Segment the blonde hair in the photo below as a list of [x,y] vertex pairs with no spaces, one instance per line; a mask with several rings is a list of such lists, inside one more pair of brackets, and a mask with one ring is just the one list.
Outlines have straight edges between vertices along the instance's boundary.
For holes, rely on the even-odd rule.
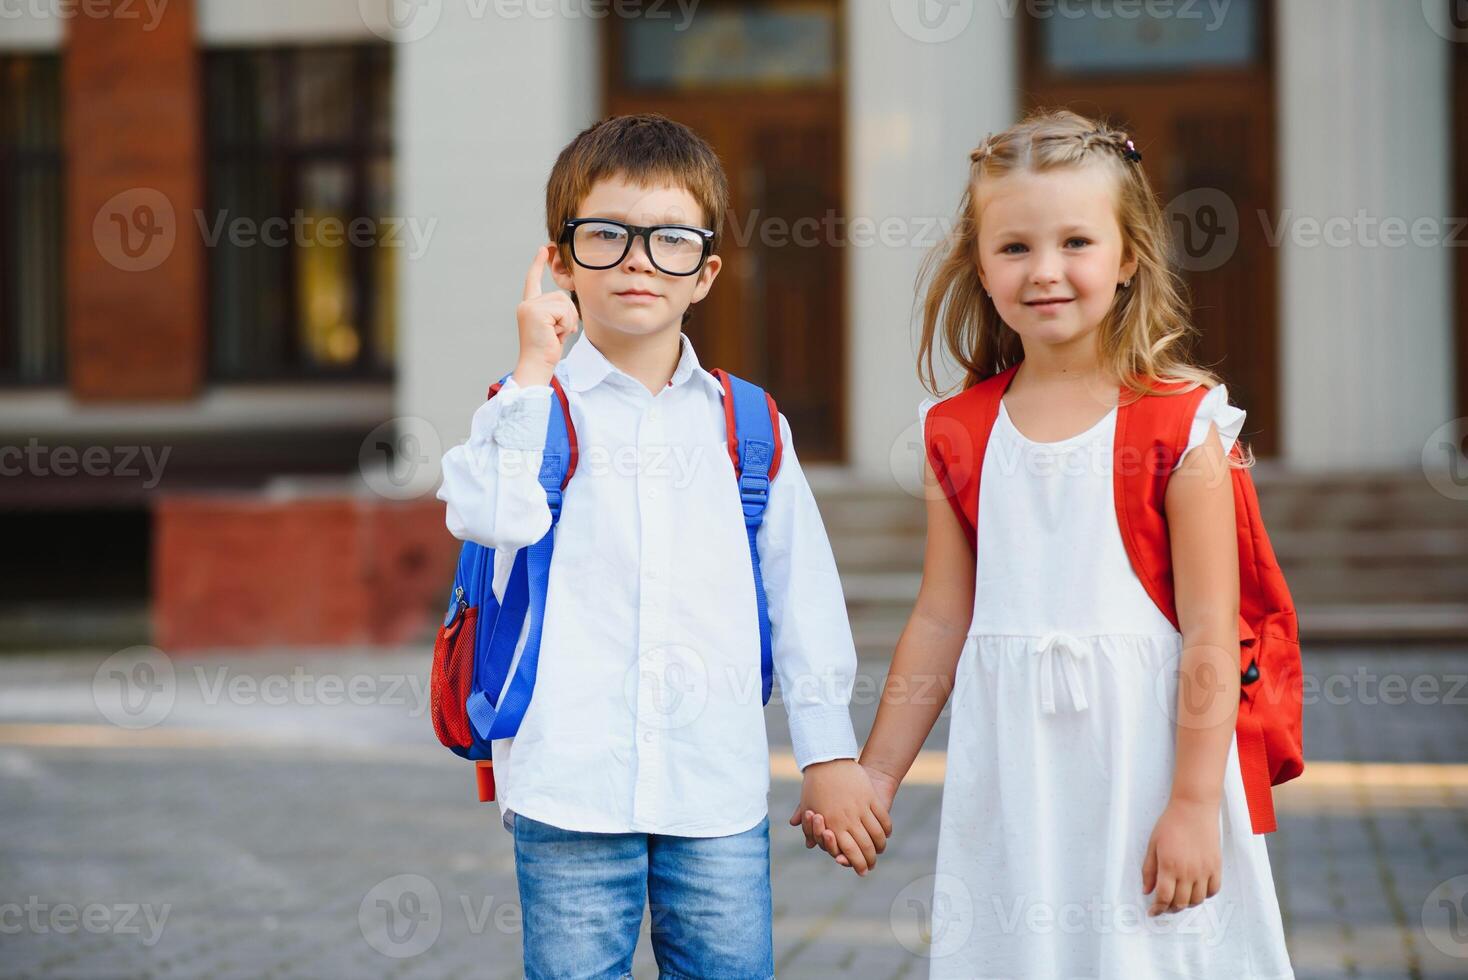
[[1181,391],[1220,384],[1216,374],[1191,362],[1187,348],[1197,333],[1189,318],[1184,284],[1167,264],[1167,220],[1139,162],[1130,159],[1127,133],[1065,109],[1038,110],[1010,129],[989,137],[970,154],[970,175],[951,234],[925,260],[918,281],[928,283],[922,299],[922,335],[918,358],[919,376],[931,394],[941,397],[934,369],[934,351],[940,330],[944,349],[966,371],[962,390],[1021,362],[1024,353],[1019,336],[1005,325],[979,279],[976,198],[981,182],[1016,172],[1045,172],[1065,167],[1102,166],[1113,175],[1124,254],[1135,257],[1138,263],[1131,287],[1120,289],[1098,330],[1102,363],[1122,380],[1123,392],[1150,393],[1159,385],[1182,383]]

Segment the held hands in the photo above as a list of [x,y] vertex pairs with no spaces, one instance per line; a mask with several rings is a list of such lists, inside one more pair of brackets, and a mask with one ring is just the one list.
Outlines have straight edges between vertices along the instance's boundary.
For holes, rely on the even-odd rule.
[[578,330],[579,317],[575,304],[568,293],[559,290],[546,294],[542,294],[541,281],[548,260],[555,254],[556,245],[548,244],[539,249],[527,274],[522,301],[517,308],[517,316],[520,346],[519,362],[514,375],[517,384],[524,386],[549,384],[569,336]]
[[1144,894],[1155,894],[1147,915],[1154,916],[1198,905],[1217,894],[1221,883],[1219,804],[1175,799],[1170,801],[1156,825],[1149,841],[1142,870]]
[[849,866],[863,876],[876,865],[876,855],[883,852],[892,830],[889,812],[897,787],[897,781],[848,759],[815,764],[806,767],[801,799],[789,821],[792,826],[803,826],[807,849],[819,845],[843,866]]

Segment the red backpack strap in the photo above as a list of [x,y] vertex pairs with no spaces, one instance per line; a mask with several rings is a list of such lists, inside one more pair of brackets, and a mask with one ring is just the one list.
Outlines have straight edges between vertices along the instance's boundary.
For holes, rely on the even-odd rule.
[[1001,400],[1018,368],[1017,364],[931,407],[927,413],[923,436],[926,455],[938,482],[955,513],[975,554],[979,487],[983,462],[991,432],[999,411]]
[[1198,406],[1208,391],[1201,386],[1186,392],[1178,385],[1158,388],[1159,393],[1133,397],[1124,391],[1118,413],[1113,451],[1113,473],[1115,504],[1121,537],[1134,571],[1157,607],[1175,628],[1180,628],[1176,611],[1170,540],[1165,509],[1165,494],[1171,473],[1185,448]]
[[[553,376],[550,383],[563,415],[570,448],[569,459],[565,476],[562,482],[562,489],[565,489],[576,469],[579,453],[576,431],[572,419],[567,396],[558,379]],[[503,380],[494,383],[489,387],[486,400],[493,399],[503,387]]]
[[[1122,539],[1133,569],[1158,608],[1179,631],[1169,533],[1165,509],[1165,495],[1170,475],[1185,448],[1198,405],[1209,391],[1203,387],[1187,390],[1180,385],[1160,388],[1158,394],[1142,396],[1119,409],[1113,463],[1116,511]],[[1272,775],[1268,759],[1265,730],[1256,712],[1249,686],[1241,686],[1241,701],[1236,729],[1238,756],[1253,833],[1267,833],[1277,828],[1271,791]],[[1252,646],[1256,636],[1245,614],[1260,590],[1252,524],[1257,523],[1257,503],[1246,471],[1231,470],[1240,548],[1240,629],[1241,655]],[[1230,453],[1236,457],[1241,451],[1237,442]]]

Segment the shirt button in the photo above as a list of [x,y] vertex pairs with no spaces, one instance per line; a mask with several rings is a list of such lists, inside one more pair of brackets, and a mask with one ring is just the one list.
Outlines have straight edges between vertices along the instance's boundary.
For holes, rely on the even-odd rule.
[[656,569],[650,569],[647,573],[647,577],[651,580],[656,580],[659,576],[660,572]]
[[656,487],[654,487],[649,489],[647,494],[649,499],[656,499],[658,496],[658,491]]
[[650,410],[649,414],[649,418],[654,421],[657,421],[660,417],[660,412],[658,408],[655,407]]

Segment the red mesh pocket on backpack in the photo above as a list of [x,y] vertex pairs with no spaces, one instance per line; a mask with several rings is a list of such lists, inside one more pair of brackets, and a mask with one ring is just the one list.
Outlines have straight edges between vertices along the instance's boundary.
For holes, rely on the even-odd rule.
[[477,618],[478,607],[467,607],[450,623],[440,627],[435,642],[430,688],[430,712],[435,732],[441,743],[448,747],[465,748],[473,744],[465,704],[471,690],[474,662],[475,625]]

